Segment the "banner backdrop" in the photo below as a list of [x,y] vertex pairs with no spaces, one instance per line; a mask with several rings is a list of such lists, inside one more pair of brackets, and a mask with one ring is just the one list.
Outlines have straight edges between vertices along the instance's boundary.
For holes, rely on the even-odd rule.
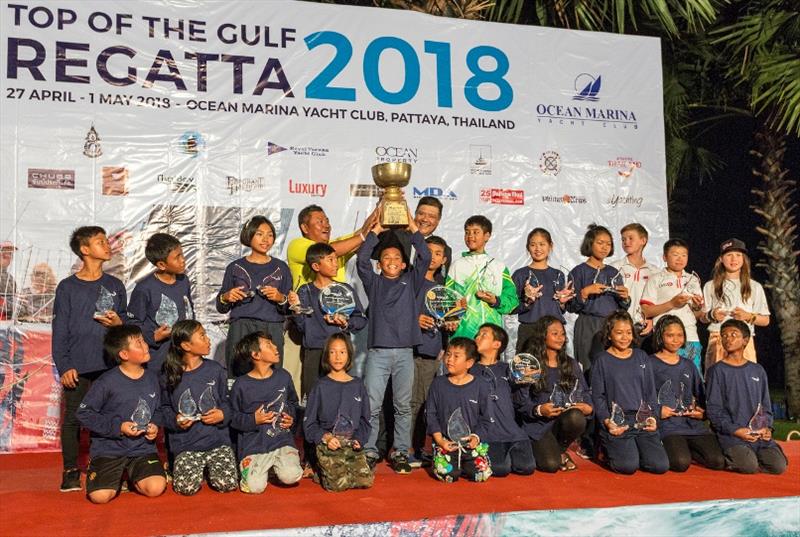
[[[359,227],[378,199],[369,168],[379,162],[411,162],[413,179],[404,192],[411,206],[426,194],[440,198],[446,208],[438,232],[460,253],[463,221],[472,214],[484,214],[495,224],[488,250],[513,269],[529,262],[524,238],[535,225],[550,229],[556,242],[550,265],[572,267],[580,261],[579,246],[587,224],[595,221],[615,230],[634,220],[648,227],[654,246],[668,237],[660,48],[658,39],[446,19],[411,12],[296,2],[133,1],[44,3],[22,0],[0,6],[2,89],[0,240],[5,244],[0,268],[2,399],[0,451],[57,448],[57,378],[47,344],[55,283],[79,267],[66,242],[76,226],[94,224],[107,228],[115,256],[105,269],[131,287],[151,269],[143,255],[144,241],[157,230],[176,234],[184,245],[198,316],[220,342],[226,327],[212,305],[226,264],[244,253],[237,239],[242,222],[254,214],[265,214],[275,223],[278,235],[272,254],[284,259],[287,242],[298,235],[297,212],[311,202],[325,207],[337,237]],[[661,257],[655,247],[645,252],[651,260]]]

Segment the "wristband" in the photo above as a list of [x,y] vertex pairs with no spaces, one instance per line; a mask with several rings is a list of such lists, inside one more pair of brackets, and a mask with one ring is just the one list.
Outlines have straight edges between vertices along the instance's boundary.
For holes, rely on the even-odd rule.
[[288,295],[287,293],[284,297],[283,301],[279,302],[278,305],[285,305],[288,301]]
[[538,405],[534,408],[534,415],[542,418],[541,409],[542,404]]
[[362,242],[365,242],[366,240],[365,236],[364,236],[363,232],[360,231],[358,236],[359,236]]
[[228,303],[223,296],[224,295],[220,295],[219,299],[221,304],[225,305],[228,304]]
[[755,323],[757,319],[757,314],[753,314],[750,319],[750,324],[755,324]]

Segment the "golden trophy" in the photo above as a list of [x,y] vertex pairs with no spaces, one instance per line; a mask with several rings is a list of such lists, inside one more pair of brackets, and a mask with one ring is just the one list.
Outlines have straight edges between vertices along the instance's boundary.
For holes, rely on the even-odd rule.
[[401,189],[409,184],[411,172],[411,164],[399,162],[375,164],[371,169],[374,183],[385,190],[382,197],[383,203],[381,225],[385,227],[391,226],[404,227],[408,225],[408,209]]

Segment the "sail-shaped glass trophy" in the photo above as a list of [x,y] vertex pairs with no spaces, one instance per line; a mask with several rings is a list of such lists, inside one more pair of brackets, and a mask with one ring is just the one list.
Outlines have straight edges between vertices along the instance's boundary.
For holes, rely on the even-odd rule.
[[131,420],[135,425],[137,431],[146,431],[149,424],[152,418],[152,413],[147,403],[143,398],[139,398],[136,408],[131,416]]

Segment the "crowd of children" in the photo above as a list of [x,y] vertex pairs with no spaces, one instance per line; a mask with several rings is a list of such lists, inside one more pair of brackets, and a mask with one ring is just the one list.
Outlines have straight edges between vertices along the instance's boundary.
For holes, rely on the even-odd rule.
[[[121,491],[123,473],[136,491],[149,497],[161,495],[170,481],[179,495],[197,494],[205,480],[216,491],[264,492],[272,475],[287,486],[309,475],[331,492],[373,486],[380,429],[393,428],[392,468],[401,475],[426,462],[440,481],[471,480],[578,469],[567,448],[584,457],[595,457],[617,473],[685,471],[692,461],[715,470],[782,473],[788,462],[771,434],[772,416],[765,370],[756,362],[752,327],[768,325],[769,315],[762,287],[752,279],[745,244],[735,239],[724,242],[711,279],[703,287],[696,273],[687,273],[688,244],[677,238],[663,244],[663,271],[643,259],[648,233],[639,223],[620,230],[625,258],[609,265],[615,242],[608,228],[591,224],[579,249],[586,261],[569,271],[549,265],[553,242],[549,231],[535,227],[526,238],[530,264],[512,272],[486,251],[493,224],[485,216],[471,216],[463,226],[467,253],[450,260],[450,247],[409,213],[409,227],[397,232],[385,230],[373,214],[352,242],[359,243],[356,268],[370,306],[364,308],[353,287],[343,282],[341,257],[326,239],[304,245],[305,261],[296,285],[288,264],[268,254],[276,239],[273,223],[259,215],[244,224],[239,240],[251,253],[228,265],[216,300],[217,310],[230,316],[224,365],[208,359],[212,345],[195,313],[180,240],[162,232],[150,237],[144,250],[155,271],[135,284],[128,303],[123,283],[102,271],[112,252],[102,227],[80,227],[71,234],[70,247],[82,260],[82,268],[57,286],[53,322],[53,355],[64,389],[62,492],[82,489],[77,461],[80,425],[92,433],[85,492],[93,503],[107,503]],[[503,328],[503,315],[518,315],[517,352],[534,356],[522,378],[503,357],[510,338]],[[282,367],[285,322],[303,335],[301,380]],[[443,289],[460,296],[456,307],[464,316],[445,317],[431,309],[430,295]],[[355,355],[351,336],[364,329],[368,348],[363,379],[349,374]],[[323,226],[327,220],[315,205],[301,212],[300,227]],[[703,375],[697,322],[711,323]],[[568,356],[565,312],[577,314],[573,337],[574,357]],[[337,310],[324,309],[319,296],[336,292],[345,305]],[[384,426],[381,414],[389,382],[393,409]],[[162,436],[169,460],[161,462],[156,445]]]

